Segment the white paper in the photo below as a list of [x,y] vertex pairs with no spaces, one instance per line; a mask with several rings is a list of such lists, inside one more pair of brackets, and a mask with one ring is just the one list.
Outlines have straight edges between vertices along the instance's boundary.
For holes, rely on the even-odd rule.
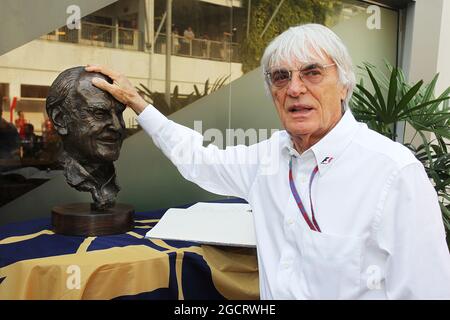
[[215,203],[199,202],[195,204],[184,210],[193,211],[202,211],[200,210],[211,212],[219,212],[217,211],[224,212],[222,211],[229,212],[243,212],[245,211],[250,212],[252,207],[248,204],[244,203]]
[[207,244],[248,247],[256,247],[256,241],[254,231],[253,219],[251,208],[248,204],[234,203],[198,203],[186,209],[179,209],[173,208],[168,210],[154,227],[146,234],[146,238],[155,238],[169,240],[178,240],[189,241]]

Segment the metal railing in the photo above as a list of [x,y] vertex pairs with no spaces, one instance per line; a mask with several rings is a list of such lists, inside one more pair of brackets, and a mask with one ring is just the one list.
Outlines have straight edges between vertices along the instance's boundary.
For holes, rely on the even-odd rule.
[[[86,22],[81,22],[81,29],[69,29],[65,26],[41,37],[41,39],[58,41],[69,43],[75,43],[87,45],[143,51],[144,49],[143,33],[139,30]],[[238,43],[227,41],[217,41],[206,39],[188,39],[182,36],[172,35],[172,55],[214,60],[218,61],[235,62],[240,63],[239,51],[240,47]],[[155,42],[154,53],[165,54],[166,50],[166,38],[165,34],[160,33]]]
[[[188,39],[182,36],[172,35],[172,55],[182,56],[213,60],[224,61],[240,62],[239,55],[239,44],[227,41],[217,41],[205,39]],[[166,35],[161,33],[156,40],[154,53],[166,54]]]
[[50,40],[54,40],[62,42],[75,43],[96,46],[134,50],[142,50],[141,40],[143,39],[141,31],[134,29],[112,26],[86,22],[81,22],[81,29],[69,29],[65,26],[55,31],[41,37],[41,39]]

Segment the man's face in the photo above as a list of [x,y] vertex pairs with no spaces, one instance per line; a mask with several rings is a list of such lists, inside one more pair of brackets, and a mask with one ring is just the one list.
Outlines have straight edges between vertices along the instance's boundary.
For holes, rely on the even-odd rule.
[[[283,87],[279,87],[271,86],[271,93],[278,113],[281,121],[285,129],[293,136],[308,136],[314,139],[321,139],[327,132],[331,130],[341,117],[342,113],[341,108],[341,100],[345,99],[347,90],[344,86],[340,84],[336,65],[332,65],[323,69],[323,79],[318,83],[314,84],[308,83],[300,78],[299,71],[293,71],[291,80]],[[333,61],[329,57],[325,60],[318,57],[313,61],[304,62],[294,61],[294,64],[287,64],[283,63],[278,66],[291,70],[297,70],[307,65],[312,65],[315,63],[322,66],[333,64]]]
[[76,91],[75,104],[72,108],[72,120],[69,126],[68,135],[65,144],[70,143],[70,147],[65,149],[77,153],[76,158],[88,162],[95,163],[107,161],[114,161],[118,159],[125,132],[125,126],[122,115],[125,107],[110,95],[92,85],[91,81],[93,77],[98,77],[101,75],[90,73],[85,75],[81,76]]

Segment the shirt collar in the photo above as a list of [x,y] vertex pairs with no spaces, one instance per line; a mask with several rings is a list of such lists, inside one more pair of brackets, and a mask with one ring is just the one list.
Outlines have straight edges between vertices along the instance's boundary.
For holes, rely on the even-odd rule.
[[[348,145],[352,140],[356,131],[359,127],[358,123],[349,109],[348,109],[333,129],[328,133],[319,141],[309,149],[304,152],[312,151],[315,157],[316,162],[319,168],[319,174],[322,175],[326,173],[326,171],[330,169],[343,152]],[[300,157],[300,154],[294,149],[292,140],[289,138],[284,146],[290,156]]]

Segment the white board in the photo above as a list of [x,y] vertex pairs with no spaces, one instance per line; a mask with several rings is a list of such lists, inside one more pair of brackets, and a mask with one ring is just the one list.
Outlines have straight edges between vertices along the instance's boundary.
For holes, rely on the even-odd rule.
[[248,204],[236,203],[198,203],[186,209],[179,209],[173,208],[168,210],[154,227],[146,233],[146,238],[155,238],[169,240],[178,240],[189,241],[206,244],[246,247],[256,247],[256,240],[254,231],[253,218],[251,208]]

